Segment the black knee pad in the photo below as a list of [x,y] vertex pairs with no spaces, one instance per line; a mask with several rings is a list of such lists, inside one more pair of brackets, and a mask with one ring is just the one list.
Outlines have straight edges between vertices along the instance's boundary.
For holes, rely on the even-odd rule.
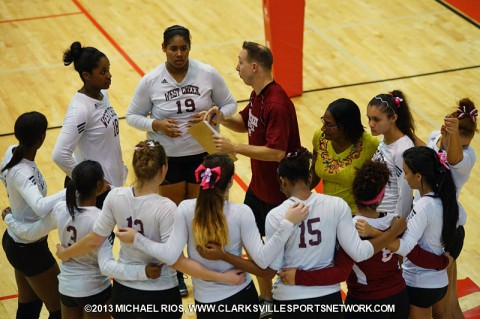
[[16,315],[16,319],[38,319],[40,316],[41,311],[43,304],[42,300],[38,300],[28,303],[18,303],[18,306]]

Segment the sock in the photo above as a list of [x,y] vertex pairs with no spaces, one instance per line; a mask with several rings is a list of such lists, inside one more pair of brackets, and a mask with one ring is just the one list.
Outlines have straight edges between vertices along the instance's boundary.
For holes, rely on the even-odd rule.
[[41,309],[43,304],[41,300],[37,300],[29,303],[18,303],[18,306],[16,315],[16,319],[38,319],[40,316]]
[[48,319],[62,319],[61,314],[61,310],[57,310],[59,311],[51,312],[50,311],[49,315]]

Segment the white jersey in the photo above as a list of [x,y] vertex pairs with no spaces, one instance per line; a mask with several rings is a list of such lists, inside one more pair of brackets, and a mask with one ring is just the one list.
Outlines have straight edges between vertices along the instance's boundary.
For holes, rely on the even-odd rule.
[[[59,285],[59,292],[64,295],[72,297],[85,297],[97,294],[105,290],[110,284],[109,277],[101,274],[98,262],[98,249],[83,255],[69,260],[60,264],[60,274],[58,275]],[[61,202],[54,207],[54,212],[57,225],[59,238],[62,246],[67,247],[73,244],[91,232],[95,221],[101,212],[97,207],[82,207],[84,211],[75,214],[74,221],[66,208],[66,202]]]
[[[176,206],[172,201],[157,194],[152,194],[141,196],[134,196],[133,187],[121,187],[112,189],[106,197],[101,215],[96,221],[93,230],[96,234],[104,237],[108,237],[116,225],[119,227],[131,227],[136,229],[146,237],[154,241],[161,242],[166,242],[171,233]],[[175,271],[169,266],[163,266],[160,277],[156,279],[146,280],[124,280],[120,278],[114,278],[120,283],[128,287],[140,290],[148,290],[152,291],[169,289],[178,285]],[[159,261],[136,248],[131,244],[121,243],[121,247],[118,261],[123,264],[134,265],[143,265],[151,263],[158,263]]]
[[400,240],[400,247],[396,253],[405,257],[402,265],[404,278],[407,285],[412,287],[423,288],[441,288],[448,285],[448,278],[446,270],[437,271],[420,267],[408,260],[407,255],[417,244],[423,249],[434,254],[439,255],[444,254],[444,247],[442,243],[443,211],[443,206],[440,198],[432,197],[434,193],[429,193],[414,202],[414,206],[408,218],[407,229]]
[[[294,197],[289,198],[280,205],[269,212],[266,219],[266,234],[269,239],[290,207],[296,202],[304,203],[309,209],[309,216],[296,227],[285,245],[284,250],[280,252],[270,268],[277,270],[290,267],[305,270],[314,270],[328,267],[333,265],[336,244],[337,240],[349,256],[356,261],[363,261],[373,256],[374,250],[370,242],[361,240],[352,222],[351,212],[347,203],[341,198],[321,194],[313,193],[307,200],[303,201]],[[323,296],[340,291],[340,283],[331,285],[319,286],[308,286],[284,285],[278,277],[273,287],[273,297],[277,300],[290,300],[314,298]]]
[[[47,191],[47,186],[44,179],[35,162],[23,158],[18,164],[0,174],[0,178],[6,187],[12,211],[12,215],[15,220],[26,225],[31,224],[49,214],[56,203],[65,199],[65,189],[53,195],[46,197]],[[42,238],[47,234],[37,237],[28,239],[17,236],[7,228],[7,230],[10,236],[18,243],[32,243]],[[15,145],[8,148],[1,165],[1,168],[5,167],[13,156],[13,149],[17,146]]]
[[[147,74],[140,80],[126,114],[126,119],[128,124],[140,130],[147,131],[147,138],[160,142],[164,147],[169,157],[176,157],[200,154],[206,152],[187,131],[188,121],[195,114],[211,109],[214,104],[219,107],[225,116],[232,116],[236,111],[237,105],[225,82],[219,74],[212,66],[190,59],[187,73],[182,82],[178,83],[170,74],[163,63]],[[171,138],[161,132],[154,132],[152,128],[154,119],[162,120],[166,118],[176,119],[182,133],[181,137]],[[151,118],[146,118],[149,113]]]
[[[458,163],[454,165],[450,165],[450,168],[454,182],[456,186],[457,191],[456,195],[458,200],[462,189],[465,184],[468,180],[471,172],[476,161],[476,155],[474,150],[471,146],[467,146],[469,147],[463,148],[463,159]],[[440,150],[437,145],[438,141],[441,137],[441,131],[435,131],[430,134],[427,142],[427,146],[433,149],[438,153]],[[463,226],[466,222],[466,213],[462,205],[461,206],[459,202],[459,219],[458,224]]]
[[378,212],[394,213],[400,216],[406,217],[411,210],[413,198],[413,192],[404,178],[403,163],[403,155],[404,151],[414,146],[414,145],[410,138],[406,135],[391,144],[386,144],[383,138],[380,143],[372,159],[373,160],[385,162],[390,172],[390,179],[388,184],[387,184],[384,197],[377,209]]
[[106,181],[110,184],[116,187],[122,186],[126,179],[127,175],[127,169],[122,159],[122,154],[119,135],[119,123],[117,115],[110,103],[107,91],[102,90],[103,98],[102,102],[77,92],[73,98],[67,111],[61,131],[54,148],[53,153],[53,159],[58,166],[70,177],[75,166],[79,163],[85,160],[93,160],[100,163],[104,172]]
[[[116,262],[112,253],[113,236],[110,236],[98,250],[89,253],[83,256],[74,258],[60,265],[61,272],[58,277],[59,279],[59,290],[62,294],[73,297],[87,297],[98,293],[107,288],[110,284],[110,277],[126,280],[149,280],[145,271],[145,265],[128,265]],[[58,202],[51,213],[42,219],[27,225],[16,221],[11,214],[5,216],[5,221],[10,230],[16,235],[23,238],[32,239],[44,236],[54,229],[58,227],[59,238],[63,246],[67,246],[79,240],[84,236],[91,232],[96,218],[101,214],[101,210],[95,207],[81,207],[84,211],[75,215],[75,220],[73,221],[66,207],[66,202]],[[97,251],[98,253],[98,263],[97,260]]]
[[[223,211],[227,222],[229,239],[228,244],[224,246],[225,251],[237,256],[242,256],[242,246],[246,249],[253,261],[262,268],[266,268],[271,263],[282,248],[294,227],[292,223],[287,220],[281,222],[269,241],[264,245],[262,241],[251,210],[247,205],[225,201]],[[203,258],[198,254],[193,234],[192,225],[195,212],[196,199],[181,201],[176,214],[173,233],[166,245],[155,243],[140,235],[135,236],[134,245],[147,253],[160,259],[169,264],[177,261],[186,243],[189,258],[198,262],[204,266],[215,271],[223,273],[234,268],[231,264],[224,261],[211,261]],[[219,282],[207,281],[196,278],[192,278],[195,299],[204,303],[211,303],[226,299],[244,289],[251,281],[249,274],[246,281],[243,285],[230,285]]]

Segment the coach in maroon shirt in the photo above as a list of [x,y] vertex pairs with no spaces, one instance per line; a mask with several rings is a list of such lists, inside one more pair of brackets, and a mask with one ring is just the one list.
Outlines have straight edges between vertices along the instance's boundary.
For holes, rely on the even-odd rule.
[[[296,113],[294,105],[282,87],[274,81],[272,71],[273,57],[271,51],[265,46],[255,43],[245,41],[239,54],[236,69],[244,83],[253,88],[248,105],[243,110],[231,117],[224,118],[221,112],[215,108],[210,111],[206,118],[213,118],[213,122],[220,123],[236,132],[248,132],[248,145],[235,143],[226,138],[214,135],[214,141],[218,150],[225,152],[234,152],[251,158],[252,178],[246,194],[244,203],[253,210],[258,228],[263,237],[265,233],[265,219],[268,212],[286,199],[285,195],[281,192],[277,178],[277,170],[279,161],[289,152],[293,152],[301,146]],[[260,292],[261,298],[268,300],[272,298],[271,289],[271,280],[262,280],[259,276]]]

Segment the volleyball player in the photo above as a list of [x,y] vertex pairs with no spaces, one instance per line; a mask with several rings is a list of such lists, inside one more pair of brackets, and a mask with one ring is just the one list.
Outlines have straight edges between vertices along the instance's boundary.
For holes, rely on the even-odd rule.
[[[218,107],[220,113],[226,116],[233,115],[236,111],[237,104],[220,74],[210,65],[189,58],[191,47],[191,35],[189,30],[182,26],[174,25],[164,30],[162,48],[166,56],[166,62],[161,64],[142,78],[137,87],[126,114],[127,123],[135,128],[147,132],[147,139],[160,142],[165,148],[168,156],[169,168],[164,181],[159,189],[160,194],[170,199],[178,206],[182,200],[196,198],[198,194],[198,185],[195,181],[194,171],[202,162],[206,152],[188,131],[188,127],[202,120],[206,112],[212,108],[214,104]],[[184,281],[183,274],[178,273],[180,291],[183,296],[188,295],[188,291]]]
[[[456,187],[457,200],[460,195],[462,187],[468,180],[473,167],[476,161],[476,155],[474,150],[470,145],[474,135],[478,132],[477,127],[477,121],[478,111],[475,107],[473,101],[467,98],[464,98],[459,101],[454,112],[447,115],[444,119],[444,123],[440,131],[435,131],[431,133],[427,141],[427,146],[433,149],[442,156],[446,156]],[[451,314],[455,318],[460,318],[464,315],[459,304],[457,293],[457,271],[456,260],[448,270],[449,282],[448,291],[444,298],[433,306],[433,318],[441,318],[445,314]],[[454,258],[457,259],[462,249],[465,236],[464,225],[466,221],[466,213],[461,205],[458,225],[455,238],[455,245],[453,245],[451,253]]]
[[[392,219],[392,227],[379,237],[365,241],[361,240],[352,222],[351,212],[345,201],[339,198],[310,192],[310,171],[312,154],[307,150],[302,148],[293,153],[289,153],[280,163],[278,171],[281,189],[289,198],[282,204],[271,211],[267,217],[266,227],[267,239],[278,228],[278,224],[289,207],[296,203],[303,203],[309,207],[309,215],[291,235],[284,248],[270,267],[278,271],[284,268],[301,268],[308,270],[327,267],[333,261],[337,239],[346,252],[357,261],[361,261],[371,257],[374,253],[380,251],[386,243],[391,242],[404,228],[404,222],[396,218]],[[274,305],[323,304],[342,304],[339,282],[321,286],[293,286],[287,285],[278,277],[273,287]],[[290,313],[274,312],[274,318],[315,318],[319,315],[313,312],[307,313],[297,312]],[[344,316],[340,313],[328,313],[321,316],[325,318],[340,318]]]
[[[1,173],[0,178],[6,187],[14,219],[25,224],[30,224],[50,213],[56,203],[65,199],[65,189],[46,198],[47,186],[44,179],[35,162],[36,154],[45,140],[48,123],[46,117],[38,112],[28,112],[19,116],[15,123],[14,132],[19,144],[8,147],[1,165]],[[18,299],[17,318],[39,318],[43,302],[46,306],[52,319],[61,317],[60,302],[58,291],[58,280],[59,268],[48,247],[47,238],[47,233],[40,234],[37,238],[27,239],[18,237],[7,228],[3,236],[2,244],[8,260],[15,270],[15,277],[18,289]]]
[[[117,115],[110,102],[107,90],[111,84],[110,62],[104,53],[93,47],[82,47],[80,42],[73,42],[68,50],[64,52],[63,61],[66,66],[73,64],[82,81],[83,85],[74,96],[69,106],[59,135],[53,151],[53,160],[67,175],[67,181],[72,175],[72,171],[78,163],[86,159],[95,160],[102,165],[107,183],[116,187],[122,186],[126,179],[128,170],[123,162],[119,134],[119,121]],[[106,188],[98,198],[97,207],[101,208],[109,188]]]
[[[181,253],[186,243],[189,257],[211,269],[221,272],[232,269],[232,265],[223,261],[210,261],[201,257],[196,248],[204,249],[209,242],[217,243],[225,250],[236,256],[241,256],[243,246],[254,261],[262,268],[266,268],[280,251],[291,232],[295,229],[294,224],[304,219],[308,210],[302,203],[291,208],[279,222],[279,226],[271,235],[271,239],[263,246],[251,209],[247,205],[234,203],[228,200],[229,190],[233,183],[234,167],[233,161],[227,155],[215,154],[206,157],[204,162],[196,171],[201,189],[197,199],[184,201],[179,205],[172,234],[166,244],[158,243],[151,240],[132,229],[121,230],[118,234],[119,239],[128,243],[133,242],[135,247],[169,264],[175,261]],[[218,312],[197,312],[197,318],[258,318],[259,313],[253,305],[258,304],[258,296],[254,285],[249,275],[246,282],[239,286],[226,285],[222,283],[207,281],[200,279],[193,278],[195,303],[199,304],[220,305],[249,305],[251,310],[246,313]]]
[[403,164],[403,159],[402,155],[405,150],[414,146],[413,142],[415,138],[414,129],[414,122],[407,101],[402,91],[395,90],[387,94],[380,94],[374,97],[369,103],[367,109],[367,114],[369,121],[369,125],[373,136],[384,135],[373,157],[374,160],[384,161],[387,165],[391,173],[390,182],[386,188],[384,197],[381,203],[377,209],[380,212],[394,213],[400,216],[406,217],[410,211],[413,199],[413,192],[404,179]]
[[[146,237],[159,242],[166,242],[171,233],[176,206],[172,201],[165,197],[158,195],[158,187],[164,179],[167,169],[167,159],[165,151],[158,142],[144,141],[136,145],[133,160],[133,166],[136,178],[136,184],[132,187],[121,187],[112,189],[106,198],[102,212],[93,227],[93,231],[68,248],[58,247],[57,254],[64,261],[84,254],[100,246],[113,230],[115,226],[122,227],[134,227]],[[114,318],[180,318],[182,314],[180,311],[182,303],[175,271],[171,266],[163,265],[160,278],[149,280],[133,280],[121,278],[114,278],[112,297],[112,304],[126,305],[133,307],[144,304],[153,305],[158,309],[163,309],[162,305],[167,306],[167,311],[159,313],[148,313],[139,308],[136,312],[126,313],[117,311],[113,313]],[[233,273],[219,274],[202,267],[195,268],[195,265],[200,266],[192,261],[193,267],[184,266],[185,262],[181,258],[175,265],[182,270],[186,270],[193,275],[202,276],[208,280],[223,280],[236,283],[242,280],[242,276]],[[122,244],[119,256],[119,262],[125,264],[140,264],[158,263],[158,260],[129,245]]]
[[[456,227],[459,215],[459,208],[456,196],[456,189],[448,163],[433,150],[427,147],[415,147],[404,152],[404,165],[405,177],[412,189],[417,189],[422,197],[414,202],[414,206],[409,216],[407,229],[400,239],[395,241],[387,247],[392,251],[405,257],[417,243],[424,249],[439,255],[443,254],[444,250],[450,251],[455,241]],[[410,300],[410,318],[430,318],[432,314],[432,306],[444,297],[447,291],[448,277],[446,270],[436,271],[422,268],[415,265],[406,257],[402,265],[404,278],[406,282]]]

